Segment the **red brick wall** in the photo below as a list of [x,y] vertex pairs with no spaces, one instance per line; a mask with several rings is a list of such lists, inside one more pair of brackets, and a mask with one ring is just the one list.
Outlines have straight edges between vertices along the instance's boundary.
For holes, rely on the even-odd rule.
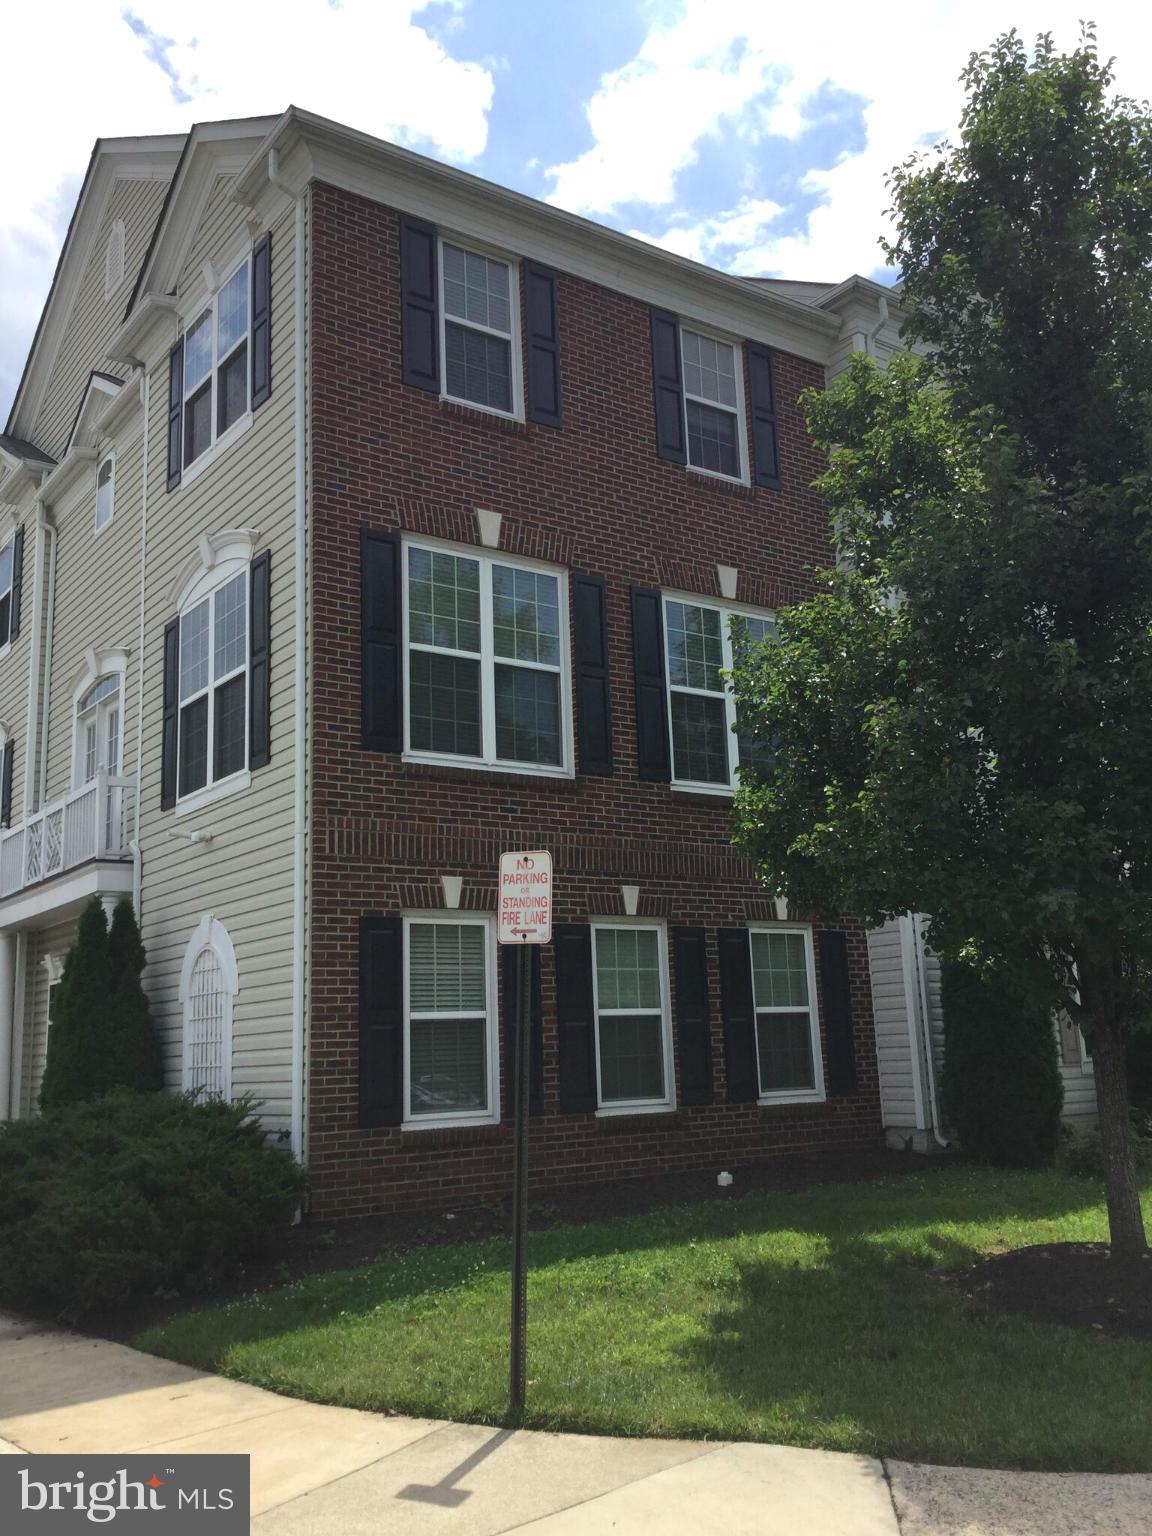
[[[622,914],[621,883],[641,886],[640,913],[710,930],[716,1102],[710,1106],[624,1120],[558,1113],[551,951],[544,951],[546,1114],[532,1122],[534,1178],[539,1187],[750,1161],[776,1151],[873,1141],[881,1128],[864,930],[848,921],[860,1092],[821,1106],[726,1105],[714,930],[772,917],[772,907],[726,836],[731,807],[722,800],[637,780],[628,588],[640,582],[718,597],[717,562],[739,569],[738,601],[769,607],[810,591],[809,567],[828,562],[827,517],[810,484],[821,464],[796,408],[799,391],[823,382],[818,365],[777,355],[782,492],[725,485],[655,456],[648,310],[642,303],[565,274],[559,290],[564,429],[511,423],[401,385],[397,212],[326,186],[315,187],[312,213],[313,809],[309,1151],[314,1209],[328,1217],[416,1205],[445,1206],[506,1190],[510,1166],[510,1126],[413,1132],[357,1127],[357,922],[362,913],[441,907],[439,874],[463,875],[465,908],[494,911],[496,858],[503,847],[550,847],[555,857],[556,922]],[[407,530],[477,544],[476,506],[503,514],[501,549],[607,577],[615,771],[611,778],[557,779],[411,764],[360,749],[359,538],[361,526]]]

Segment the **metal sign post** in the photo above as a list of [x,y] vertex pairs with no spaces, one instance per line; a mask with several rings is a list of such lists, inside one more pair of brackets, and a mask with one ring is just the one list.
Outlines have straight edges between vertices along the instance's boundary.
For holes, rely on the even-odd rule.
[[498,942],[520,946],[516,970],[516,1032],[513,1093],[514,1145],[512,1218],[513,1251],[509,1391],[509,1419],[519,1421],[524,1413],[526,1378],[527,1268],[527,1170],[529,1102],[530,1098],[532,946],[551,942],[552,864],[550,853],[538,851],[503,853],[500,863],[498,923]]

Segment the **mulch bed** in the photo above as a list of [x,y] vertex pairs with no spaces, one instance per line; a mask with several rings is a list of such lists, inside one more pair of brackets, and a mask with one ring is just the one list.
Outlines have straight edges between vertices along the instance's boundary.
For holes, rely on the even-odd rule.
[[1152,1338],[1152,1256],[1130,1267],[1115,1263],[1106,1244],[1062,1243],[1025,1247],[988,1260],[951,1277],[969,1297],[994,1308],[1040,1322],[1062,1324],[1118,1337]]
[[[84,1332],[122,1340],[182,1313],[227,1303],[259,1291],[287,1285],[310,1275],[357,1267],[372,1262],[383,1250],[406,1251],[425,1246],[454,1245],[510,1235],[510,1202],[493,1200],[451,1211],[415,1211],[329,1223],[307,1221],[287,1234],[282,1248],[259,1266],[251,1266],[209,1294],[150,1300],[120,1311],[85,1317]],[[820,1184],[868,1181],[927,1169],[949,1159],[925,1159],[910,1153],[879,1148],[782,1156],[758,1165],[732,1166],[734,1185],[719,1189],[715,1171],[686,1173],[592,1185],[532,1196],[529,1211],[529,1226],[535,1231],[715,1200],[733,1200],[758,1191],[797,1191]]]

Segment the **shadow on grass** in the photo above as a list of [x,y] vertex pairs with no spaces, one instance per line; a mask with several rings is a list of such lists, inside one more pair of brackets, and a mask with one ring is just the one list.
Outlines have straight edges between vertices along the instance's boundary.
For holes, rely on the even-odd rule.
[[[1057,1221],[1099,1204],[1091,1185],[1050,1175],[1018,1176],[959,1169],[939,1173],[910,1175],[863,1185],[822,1186],[796,1193],[765,1193],[531,1234],[528,1263],[535,1271],[598,1258],[781,1231],[820,1237],[831,1246],[827,1270],[790,1272],[765,1263],[761,1278],[748,1274],[747,1289],[760,1300],[743,1302],[744,1320],[733,1318],[729,1330],[738,1338],[762,1306],[766,1287],[821,1286],[833,1302],[841,1284],[850,1296],[860,1274],[873,1272],[879,1259],[895,1263],[903,1276],[922,1268],[956,1268],[982,1255],[947,1230],[949,1224],[979,1224],[1012,1221]],[[510,1264],[510,1243],[491,1241],[470,1245],[431,1248],[384,1255],[363,1268],[327,1273],[220,1308],[186,1314],[134,1341],[146,1350],[210,1369],[220,1369],[233,1346],[272,1340],[367,1315],[386,1303],[433,1298],[473,1287],[504,1284]],[[727,1353],[718,1337],[717,1369],[727,1369]],[[899,1317],[886,1314],[882,1330],[890,1335]],[[889,1302],[872,1288],[875,1302]]]
[[946,1272],[978,1262],[985,1252],[952,1233],[931,1231],[912,1255],[860,1233],[830,1238],[824,1261],[813,1267],[788,1266],[767,1258],[741,1265],[731,1304],[712,1314],[708,1331],[687,1343],[682,1354],[691,1370],[710,1377],[723,1397],[740,1402],[760,1438],[820,1444],[905,1460],[1038,1470],[1145,1471],[1152,1467],[1152,1346],[1023,1322],[984,1308],[946,1278]]

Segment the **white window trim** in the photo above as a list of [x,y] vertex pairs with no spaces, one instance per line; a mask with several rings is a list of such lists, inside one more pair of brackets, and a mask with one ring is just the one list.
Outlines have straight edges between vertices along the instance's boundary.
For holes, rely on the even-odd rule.
[[[207,311],[211,313],[212,362],[209,374],[211,436],[208,446],[190,463],[184,461],[187,441],[187,410],[189,395],[186,385],[186,374],[182,371],[181,422],[181,486],[190,482],[215,458],[251,427],[253,419],[251,399],[252,341],[252,301],[250,264],[247,296],[248,322],[245,333],[222,358],[217,355],[218,302],[221,293],[242,266],[251,262],[251,247],[246,247],[220,269],[219,278],[213,270],[214,287],[182,318],[181,335],[186,342],[187,334],[203,317]],[[246,389],[247,406],[244,412],[220,435],[217,431],[217,394],[219,369],[243,343],[247,346]],[[181,359],[181,370],[186,370],[186,356]],[[202,380],[192,394],[204,386]]]
[[223,1051],[226,1083],[225,1099],[230,1102],[233,1092],[234,1017],[235,1000],[240,988],[238,968],[233,943],[225,926],[212,913],[204,913],[186,948],[182,964],[178,996],[181,1009],[181,1069],[182,1087],[186,1092],[192,1087],[187,1050],[188,1030],[188,1006],[191,1000],[191,982],[196,963],[205,950],[211,950],[216,955],[224,985]]
[[[500,1081],[499,1036],[497,1004],[495,922],[491,914],[456,911],[404,913],[402,919],[403,945],[402,965],[403,983],[403,1107],[402,1132],[495,1125],[500,1123]],[[486,1052],[488,1109],[482,1113],[466,1111],[414,1116],[411,1111],[410,984],[410,929],[413,924],[429,924],[482,927],[485,933],[486,999]]]
[[715,699],[722,696],[714,691],[671,684],[668,640],[667,603],[674,602],[719,612],[724,673],[730,679],[734,664],[730,628],[731,616],[744,616],[776,624],[774,611],[668,590],[661,590],[662,643],[664,656],[665,699],[669,756],[672,775],[671,786],[673,790],[731,798],[738,786],[739,746],[736,733],[736,697],[730,681],[725,682],[724,695],[728,751],[729,782],[724,785],[676,778],[671,702],[673,690]]
[[98,650],[90,646],[84,653],[81,671],[76,674],[71,696],[72,740],[70,783],[73,790],[82,789],[85,781],[80,777],[79,766],[81,757],[80,732],[80,702],[92,687],[104,676],[117,675],[119,682],[120,726],[118,748],[119,761],[117,769],[108,771],[120,774],[123,770],[125,736],[126,681],[129,653],[127,649]]
[[[748,927],[748,951],[753,993],[753,1015],[756,1052],[758,1103],[762,1105],[825,1102],[826,1096],[821,1045],[820,1014],[816,981],[814,936],[810,925],[777,923],[755,924]],[[814,1087],[808,1090],[790,1089],[766,1093],[760,1091],[761,1078],[758,1021],[759,1013],[796,1013],[804,1010],[796,1006],[759,1007],[755,997],[755,971],[752,959],[752,936],[756,933],[775,935],[798,933],[804,938],[808,990],[810,1002],[808,1007],[813,1068]]]
[[[114,448],[98,456],[95,473],[95,484],[96,498],[93,516],[94,535],[98,536],[111,526],[115,517],[116,493],[116,456]],[[105,522],[99,523],[99,481],[100,473],[106,463],[111,465],[110,485],[111,508]]]
[[[680,317],[678,333],[682,387],[682,408],[686,467],[693,473],[730,484],[750,485],[750,470],[747,429],[745,420],[746,406],[743,366],[743,343],[737,339],[712,330]],[[687,405],[689,399],[711,408],[723,411],[727,410],[736,416],[738,453],[740,472],[735,476],[692,464],[689,459]],[[734,357],[734,371],[737,402],[734,410],[706,397],[690,394],[686,384],[686,371],[683,350],[683,334],[685,330],[705,339],[730,347]]]
[[[437,242],[437,284],[440,399],[492,415],[500,419],[521,421],[525,420],[520,316],[521,294],[520,259],[467,237],[459,237],[440,231]],[[446,330],[449,319],[479,332],[509,342],[511,354],[512,411],[507,411],[449,394],[447,387]],[[444,244],[456,247],[507,266],[509,270],[510,335],[459,317],[447,315],[444,297]]]
[[[251,614],[251,582],[246,585],[245,596],[244,663],[222,678],[215,676],[215,594],[242,573],[250,573],[251,561],[241,556],[223,559],[190,584],[177,615],[180,625],[180,661],[177,669],[176,744],[177,815],[191,813],[219,799],[249,787],[251,780],[250,768]],[[215,694],[218,687],[241,674],[246,678],[245,703],[244,760],[241,768],[218,780],[213,777],[215,742]],[[208,698],[207,781],[184,796],[180,792],[183,713],[186,706],[205,694]],[[210,669],[208,685],[186,699],[182,695],[183,621],[188,612],[210,599],[208,642]]]
[[[439,540],[413,537],[402,541],[402,581],[404,714],[403,761],[536,777],[573,778],[575,771],[569,614],[568,570],[527,558],[509,556],[472,545],[458,545]],[[473,757],[416,750],[411,747],[411,698],[409,625],[409,552],[414,549],[450,554],[477,561],[482,569],[480,610],[481,742],[492,749],[483,756]],[[499,759],[495,754],[495,710],[494,687],[489,684],[495,665],[490,577],[485,579],[483,568],[498,565],[540,573],[557,579],[558,594],[560,707],[562,762],[558,765],[524,763]],[[429,646],[445,655],[477,659],[476,654]],[[549,666],[498,659],[530,670],[553,671]]]
[[[676,1107],[675,1068],[672,1044],[667,928],[663,921],[646,918],[611,917],[593,919],[590,924],[597,1107],[596,1115],[605,1118],[674,1111]],[[651,930],[657,933],[661,988],[661,1038],[665,1095],[659,1099],[613,1100],[605,1104],[601,1099],[600,1016],[596,954],[596,935],[598,931],[625,928]],[[633,1010],[648,1015],[652,1010]]]

